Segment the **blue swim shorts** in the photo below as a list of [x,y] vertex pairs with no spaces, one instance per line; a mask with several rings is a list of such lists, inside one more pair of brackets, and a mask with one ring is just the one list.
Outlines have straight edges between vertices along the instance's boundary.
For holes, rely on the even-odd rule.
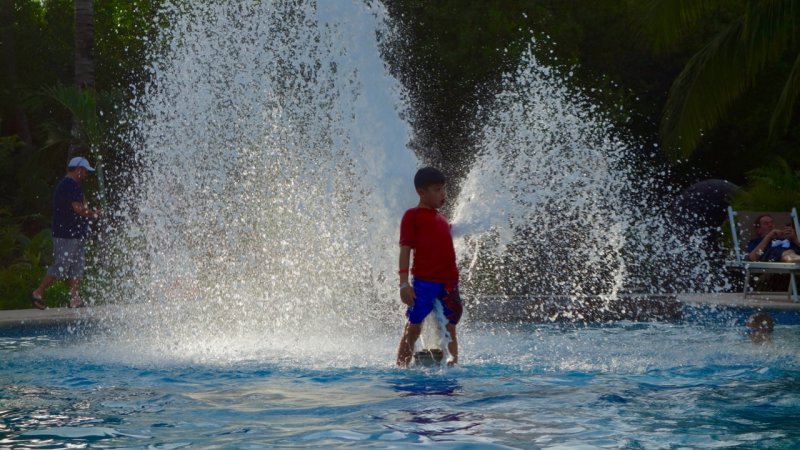
[[458,323],[462,314],[462,304],[457,287],[453,288],[449,293],[445,288],[446,284],[430,282],[414,278],[413,287],[415,294],[415,303],[413,307],[407,308],[406,315],[410,324],[421,324],[424,319],[434,309],[434,301],[438,300],[442,302],[444,316],[448,319],[449,323],[454,325]]

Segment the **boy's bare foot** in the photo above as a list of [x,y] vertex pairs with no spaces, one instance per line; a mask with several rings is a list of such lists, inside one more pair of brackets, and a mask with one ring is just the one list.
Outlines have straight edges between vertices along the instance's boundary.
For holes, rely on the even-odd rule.
[[84,307],[87,305],[80,299],[72,299],[68,305],[69,308],[79,308]]
[[458,361],[457,358],[453,358],[448,360],[447,365],[448,367],[452,367],[458,365]]

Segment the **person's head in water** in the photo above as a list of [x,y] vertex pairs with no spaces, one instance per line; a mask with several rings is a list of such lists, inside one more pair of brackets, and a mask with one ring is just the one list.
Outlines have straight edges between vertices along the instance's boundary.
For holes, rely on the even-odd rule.
[[751,339],[755,343],[762,343],[768,341],[774,329],[774,319],[769,313],[763,312],[759,312],[750,316],[747,320],[748,333]]
[[415,188],[420,198],[420,206],[434,209],[438,209],[445,205],[446,197],[446,192],[445,190],[446,178],[442,172],[435,168],[431,167],[425,167],[418,170],[414,178],[414,182]]

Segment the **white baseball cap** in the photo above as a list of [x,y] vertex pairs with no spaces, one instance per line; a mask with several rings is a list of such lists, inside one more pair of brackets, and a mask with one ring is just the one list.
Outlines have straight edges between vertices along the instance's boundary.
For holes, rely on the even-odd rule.
[[87,159],[83,157],[74,157],[69,161],[68,168],[73,169],[71,168],[82,167],[89,171],[95,171],[95,169],[91,167]]

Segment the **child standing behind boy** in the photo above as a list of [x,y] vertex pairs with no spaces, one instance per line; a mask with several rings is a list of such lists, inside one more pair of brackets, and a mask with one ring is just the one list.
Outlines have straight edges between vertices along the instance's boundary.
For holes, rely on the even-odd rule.
[[[438,210],[444,205],[446,197],[445,190],[446,177],[438,170],[429,166],[419,170],[415,175],[414,184],[420,199],[418,206],[405,212],[401,222],[399,268],[401,301],[408,306],[406,313],[408,319],[398,350],[397,365],[403,367],[408,366],[413,356],[416,341],[420,335],[422,322],[434,307],[434,301],[438,300],[442,303],[444,315],[448,320],[446,328],[450,336],[448,351],[451,357],[447,365],[458,364],[458,346],[456,334],[456,326],[462,314],[462,306],[457,287],[459,277],[450,225],[447,220]],[[409,284],[409,270],[413,277],[413,285]],[[409,265],[413,248],[413,265]]]

